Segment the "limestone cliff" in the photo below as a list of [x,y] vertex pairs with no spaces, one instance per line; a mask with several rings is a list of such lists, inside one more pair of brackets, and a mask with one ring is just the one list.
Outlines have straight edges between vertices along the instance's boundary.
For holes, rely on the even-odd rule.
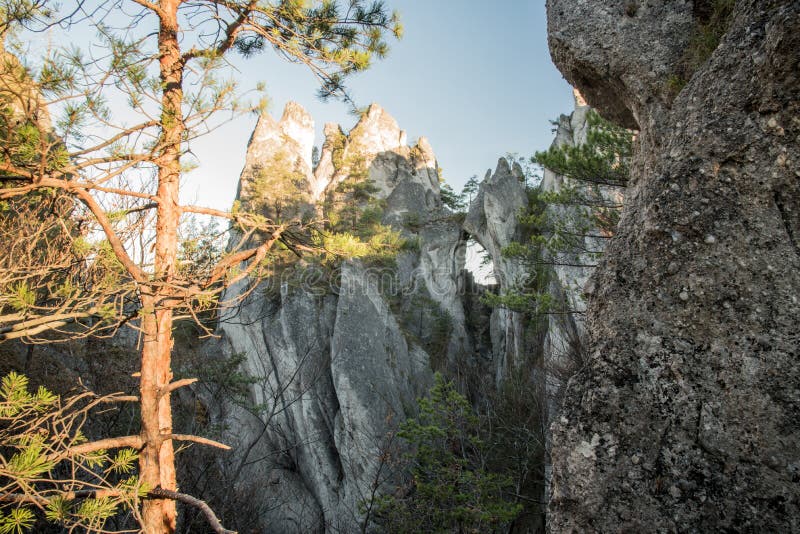
[[[415,246],[399,253],[389,266],[354,260],[345,261],[333,275],[301,262],[299,275],[268,278],[254,290],[243,280],[226,297],[244,296],[242,303],[221,316],[217,349],[232,358],[239,354],[251,380],[249,409],[226,405],[214,416],[226,429],[235,451],[229,471],[240,473],[258,490],[263,527],[276,532],[357,530],[365,521],[358,506],[376,492],[391,491],[394,480],[381,462],[397,424],[414,413],[416,398],[427,392],[434,369],[446,372],[477,405],[488,401],[510,378],[521,379],[545,427],[554,416],[561,391],[565,362],[586,334],[578,315],[561,313],[540,317],[499,307],[489,309],[483,301],[484,293],[524,290],[534,267],[503,252],[510,245],[530,238],[520,219],[528,209],[529,189],[521,166],[500,158],[495,170],[488,172],[465,216],[453,213],[442,205],[436,159],[424,137],[413,147],[407,146],[405,134],[386,111],[373,104],[348,134],[338,125],[328,124],[316,169],[307,164],[313,120],[298,106],[290,103],[279,122],[262,116],[252,137],[237,200],[272,217],[279,213],[276,201],[288,176],[297,203],[291,207],[323,214],[337,198],[339,186],[365,170],[375,197],[380,200],[382,222],[399,230]],[[543,290],[572,310],[582,311],[584,285],[592,266],[578,251],[563,264],[554,259],[546,266],[548,284]],[[474,283],[465,266],[465,248],[469,236],[482,245],[492,262],[496,284],[489,288]],[[561,116],[555,146],[585,143],[588,107],[579,104],[570,116]],[[557,192],[570,180],[547,172],[540,189]],[[580,207],[551,205],[549,217],[572,217]],[[545,468],[534,478],[550,480],[543,448],[532,462]],[[542,519],[534,518],[523,528],[536,529]],[[604,241],[591,245],[602,249]]]
[[[248,295],[239,307],[227,311],[220,320],[221,348],[228,355],[242,354],[247,372],[254,380],[251,405],[264,408],[258,412],[231,407],[220,416],[238,453],[233,463],[248,464],[246,480],[261,480],[262,525],[271,532],[356,531],[363,520],[358,506],[386,483],[381,461],[391,430],[408,415],[431,384],[433,366],[446,366],[471,350],[458,288],[463,283],[464,241],[458,221],[441,205],[435,156],[424,138],[411,148],[393,118],[373,104],[348,135],[337,125],[325,125],[326,138],[316,170],[308,166],[312,149],[307,132],[313,132],[313,123],[299,106],[291,104],[280,122],[262,116],[251,140],[240,186],[240,201],[273,207],[274,189],[264,188],[255,199],[257,169],[290,169],[300,178],[293,183],[318,210],[356,167],[365,168],[381,202],[384,223],[396,226],[415,247],[400,253],[391,266],[369,265],[356,260],[344,262],[334,277],[325,279],[311,267],[298,279],[273,279]],[[228,298],[245,291],[246,281],[229,291]]]
[[[593,278],[587,320],[591,341],[587,366],[570,382],[562,410],[553,430],[554,485],[549,519],[552,532],[796,531],[800,529],[797,485],[800,477],[800,395],[799,338],[800,236],[800,97],[800,3],[788,0],[737,0],[730,15],[714,22],[707,14],[720,4],[701,0],[668,2],[548,0],[549,42],[556,65],[602,114],[639,130],[632,179],[619,228]],[[685,68],[687,53],[697,52],[697,34],[714,30],[722,36],[718,46],[688,73]]]
[[[357,531],[364,523],[361,504],[380,491],[391,491],[393,480],[382,463],[398,423],[414,412],[415,399],[428,390],[433,370],[445,370],[473,400],[482,401],[511,376],[524,376],[531,386],[531,396],[542,396],[541,420],[550,420],[562,383],[550,370],[562,359],[569,343],[584,336],[583,324],[571,315],[552,315],[541,325],[523,314],[502,308],[488,310],[479,300],[486,288],[469,285],[463,257],[468,234],[484,246],[492,260],[499,290],[512,290],[525,285],[531,268],[503,253],[507,245],[526,238],[518,218],[528,207],[528,191],[521,168],[501,158],[494,172],[488,172],[464,220],[442,206],[436,157],[425,137],[411,147],[396,121],[382,108],[372,105],[348,134],[337,125],[325,125],[325,139],[317,165],[313,163],[314,121],[302,107],[291,102],[277,121],[267,114],[261,116],[251,137],[236,202],[273,219],[325,216],[325,206],[337,193],[337,187],[363,166],[381,204],[382,222],[402,231],[415,248],[400,253],[391,267],[346,260],[331,277],[310,264],[302,276],[275,277],[254,288],[246,280],[229,289],[226,301],[243,297],[239,306],[223,311],[219,327],[220,339],[206,349],[240,363],[247,376],[247,400],[228,396],[225,403],[207,402],[205,408],[236,452],[219,460],[238,497],[247,493],[258,505],[247,510],[257,515],[258,528],[272,532]],[[588,268],[554,264],[549,293],[579,310]],[[560,117],[556,144],[578,144],[585,140],[587,106],[579,106],[572,115]],[[556,191],[562,186],[564,178],[546,172],[542,188]],[[120,346],[133,345],[134,340],[121,333],[115,340]],[[552,208],[554,217],[567,216],[570,208]],[[196,348],[179,345],[177,352]]]
[[[490,170],[479,187],[476,197],[472,202],[463,227],[486,251],[492,261],[495,277],[500,290],[514,290],[522,287],[527,279],[527,270],[520,261],[503,256],[503,249],[513,242],[524,239],[518,221],[520,215],[527,207],[527,198],[522,171],[518,166],[512,168],[505,159],[500,159],[494,174]],[[497,308],[492,311],[490,318],[490,331],[495,384],[500,384],[507,373],[528,360],[527,355],[533,352],[525,343],[525,317],[507,309]]]
[[[608,240],[601,230],[593,225],[589,207],[578,204],[548,203],[545,216],[553,222],[578,220],[589,226],[584,235],[573,240],[569,246],[555,255],[542,246],[542,264],[532,265],[516,257],[510,257],[502,252],[513,242],[528,242],[531,236],[526,233],[520,217],[529,209],[528,191],[521,168],[517,165],[511,168],[505,159],[501,159],[494,173],[488,173],[471,205],[463,228],[482,245],[491,259],[499,292],[524,291],[533,276],[545,276],[548,283],[541,289],[555,304],[555,312],[538,318],[501,307],[492,309],[489,320],[494,380],[499,387],[510,374],[528,373],[530,377],[530,394],[541,397],[540,416],[546,428],[557,416],[565,379],[580,365],[587,334],[582,315],[586,308],[584,296],[598,256],[602,254]],[[577,146],[586,143],[588,127],[587,119],[590,109],[576,91],[576,109],[570,114],[558,118],[554,147]],[[541,192],[559,193],[566,188],[586,188],[590,186],[545,169],[542,180],[536,187]],[[621,188],[591,185],[593,193],[613,206],[621,205],[623,201]],[[548,495],[550,476],[550,435],[545,431],[544,491]]]

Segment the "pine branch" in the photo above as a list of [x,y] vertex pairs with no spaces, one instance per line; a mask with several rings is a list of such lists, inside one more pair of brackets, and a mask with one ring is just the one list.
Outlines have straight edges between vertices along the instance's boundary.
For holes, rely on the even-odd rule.
[[237,532],[225,529],[213,511],[206,502],[189,495],[157,487],[148,493],[148,498],[159,499],[158,498],[175,500],[199,509],[203,514],[215,534],[237,534]]

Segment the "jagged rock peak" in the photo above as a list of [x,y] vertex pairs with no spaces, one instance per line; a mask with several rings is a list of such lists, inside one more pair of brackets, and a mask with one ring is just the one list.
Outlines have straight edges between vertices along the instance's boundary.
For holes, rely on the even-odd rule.
[[350,141],[364,151],[371,153],[385,152],[406,146],[407,142],[406,132],[400,128],[396,120],[378,104],[373,103],[361,117],[359,121],[350,133]]
[[407,146],[407,137],[394,118],[377,104],[372,104],[347,135],[339,124],[329,123],[324,126],[325,139],[316,166],[312,169],[312,159],[314,136],[314,121],[306,110],[297,103],[291,102],[286,105],[282,118],[277,122],[268,114],[261,115],[248,147],[246,163],[240,184],[240,200],[246,200],[252,189],[250,185],[254,177],[262,176],[265,168],[276,165],[306,177],[300,192],[312,204],[317,204],[354,170],[353,165],[364,166],[377,190],[376,196],[385,199],[395,195],[386,212],[402,218],[407,211],[431,210],[440,207],[437,161],[432,147],[426,138],[421,137],[414,148]]
[[[261,114],[248,144],[244,167],[240,177],[237,198],[240,202],[253,203],[250,208],[260,205],[263,210],[268,205],[275,204],[268,197],[279,192],[286,184],[279,184],[281,173],[290,172],[303,178],[295,181],[297,208],[302,211],[311,210],[310,193],[313,189],[314,179],[312,172],[312,156],[315,132],[314,121],[308,112],[297,103],[289,102],[285,107],[282,117],[278,122],[267,112]],[[272,217],[276,214],[268,211],[265,215]]]
[[314,122],[312,117],[304,107],[298,103],[290,100],[285,106],[281,120],[281,122],[294,121],[298,123],[302,123],[309,124],[313,126]]
[[326,123],[324,126],[323,133],[326,140],[338,135],[343,135],[342,129],[340,125],[336,123]]
[[312,153],[314,141],[315,129],[314,121],[310,114],[300,105],[294,102],[289,102],[285,107],[280,121],[276,121],[269,112],[262,113],[248,144],[248,164],[251,164],[251,157],[262,158],[275,151],[283,149],[302,159],[306,164],[309,171],[312,167]]
[[[359,201],[336,187],[345,180],[369,178],[376,191],[370,193],[380,208],[380,224],[394,226],[417,245],[396,255],[391,295],[379,283],[372,266],[355,260],[342,263],[339,275],[331,274],[331,291],[321,293],[304,283],[280,283],[277,277],[264,282],[265,291],[246,291],[243,285],[231,288],[225,298],[240,300],[242,304],[219,322],[223,354],[244,354],[243,368],[257,376],[270,369],[251,394],[258,405],[274,405],[286,395],[297,395],[266,424],[234,407],[222,426],[232,430],[228,440],[245,454],[235,459],[241,463],[250,453],[265,460],[247,463],[247,476],[263,489],[254,496],[267,511],[261,520],[273,532],[322,532],[322,525],[331,525],[327,532],[358,532],[359,504],[380,472],[381,442],[390,431],[393,417],[399,422],[431,384],[435,358],[455,364],[457,358],[473,353],[463,304],[464,236],[458,219],[442,206],[435,156],[429,142],[423,138],[411,149],[393,117],[374,104],[347,135],[337,124],[326,124],[318,164],[306,182],[291,180],[301,194],[293,212],[328,215],[328,207],[347,202],[360,208]],[[270,197],[270,177],[307,167],[300,158],[302,133],[313,124],[302,109],[293,105],[279,122],[263,116],[248,152],[248,165],[242,175],[243,192]],[[267,198],[255,198],[253,203],[269,216],[273,203]],[[409,321],[412,312],[423,320]]]
[[429,141],[426,137],[422,136],[417,140],[416,149],[417,155],[421,163],[422,163],[427,167],[436,167],[436,157],[432,147]]
[[[526,275],[526,270],[523,264],[516,259],[503,254],[503,250],[513,241],[522,241],[518,216],[526,210],[528,203],[521,169],[516,165],[512,166],[506,158],[499,158],[494,174],[489,170],[471,204],[462,228],[483,247],[492,259],[494,277],[502,292],[521,287]],[[524,320],[522,315],[497,307],[490,315],[490,333],[494,366],[494,380],[498,386],[515,366],[525,361],[526,348],[524,340]]]
[[506,158],[502,157],[498,159],[498,161],[495,170],[490,179],[490,183],[497,183],[506,179],[512,174],[512,166]]
[[315,132],[315,124],[312,116],[298,103],[291,101],[286,104],[279,125],[282,133],[288,137],[296,141],[301,147],[301,152],[304,156],[309,168],[312,168],[312,153],[314,144]]
[[471,205],[464,223],[464,229],[478,241],[495,260],[496,273],[502,286],[508,288],[514,286],[522,277],[523,269],[513,261],[503,257],[502,250],[518,236],[517,214],[528,206],[522,171],[516,163],[513,167],[506,158],[499,158],[494,174],[490,170],[480,186],[477,194]]

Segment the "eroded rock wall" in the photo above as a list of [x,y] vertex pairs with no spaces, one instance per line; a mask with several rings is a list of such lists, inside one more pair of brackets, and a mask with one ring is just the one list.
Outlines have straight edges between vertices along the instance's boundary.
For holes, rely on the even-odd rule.
[[[616,206],[624,202],[622,188],[583,183],[545,169],[541,183],[535,186],[541,194],[558,194],[568,190],[575,192],[575,203],[547,203],[544,214],[554,228],[564,224],[566,232],[576,226],[583,235],[570,236],[569,246],[560,247],[557,253],[540,244],[540,258],[533,263],[503,252],[512,242],[532,244],[530,236],[522,221],[525,213],[530,210],[527,185],[521,168],[501,158],[494,173],[488,172],[471,205],[463,227],[484,248],[491,259],[498,292],[529,292],[532,285],[540,288],[553,304],[553,313],[538,317],[500,307],[492,309],[489,318],[492,369],[496,385],[501,386],[508,377],[527,373],[530,377],[530,394],[540,397],[541,420],[546,428],[557,416],[565,382],[580,364],[587,335],[583,314],[586,309],[585,296],[590,276],[608,241],[606,231],[597,227],[592,216],[592,206],[582,204],[577,200],[584,196]],[[574,147],[587,143],[589,108],[577,92],[574,112],[559,116],[553,147]],[[551,475],[549,456],[550,436],[545,431],[544,493],[549,495]],[[542,287],[535,283],[535,276],[545,276],[548,282]]]
[[800,226],[800,62],[800,3],[792,0],[738,0],[719,45],[674,97],[674,75],[700,24],[700,1],[655,2],[548,0],[550,50],[560,70],[603,115],[639,130],[632,180],[619,228],[594,276],[587,321],[591,339],[588,364],[569,384],[561,415],[553,427],[554,486],[548,521],[552,532],[673,531],[793,531],[800,530],[797,487],[800,480],[800,365],[800,300],[800,250],[797,245]]
[[[299,278],[267,280],[252,292],[244,280],[230,290],[228,297],[246,296],[241,305],[228,311],[220,320],[220,350],[229,357],[243,355],[243,368],[256,383],[250,388],[251,404],[261,412],[230,406],[215,416],[228,429],[235,453],[232,463],[259,492],[262,524],[277,532],[358,530],[363,520],[359,505],[369,499],[381,474],[387,438],[402,420],[414,413],[415,401],[428,390],[434,370],[444,370],[477,405],[493,397],[510,378],[526,380],[545,425],[554,417],[562,385],[561,370],[574,341],[582,343],[586,332],[578,315],[564,313],[535,318],[502,307],[488,308],[482,299],[485,291],[525,291],[535,267],[503,253],[506,246],[531,239],[520,219],[528,209],[528,185],[519,165],[500,159],[495,170],[487,172],[465,217],[454,214],[442,205],[436,159],[424,137],[412,148],[394,119],[378,106],[372,106],[349,133],[333,123],[325,126],[326,138],[315,170],[307,166],[308,136],[314,123],[300,106],[290,105],[279,122],[262,116],[252,138],[237,200],[274,215],[276,189],[258,184],[274,174],[290,176],[301,192],[302,208],[324,214],[326,204],[335,199],[338,186],[364,168],[382,207],[382,222],[399,230],[416,247],[398,254],[390,269],[358,261],[346,261],[331,280],[310,264]],[[551,298],[581,312],[591,261],[576,251],[564,265],[555,259],[546,267]],[[496,285],[492,288],[474,284],[465,269],[465,251],[468,235],[481,244],[492,260]],[[573,114],[561,116],[555,146],[585,143],[588,107],[579,103]],[[547,171],[540,189],[558,193],[570,180]],[[550,205],[547,217],[575,217],[580,207]],[[391,490],[393,480],[380,479],[379,491]],[[583,243],[599,250],[606,242]]]
[[[503,250],[513,242],[521,242],[524,238],[519,221],[520,216],[528,207],[527,195],[522,170],[518,165],[511,166],[505,158],[500,158],[494,172],[488,171],[473,200],[464,222],[464,228],[486,251],[492,262],[498,291],[515,291],[524,289],[529,271],[520,260],[503,255]],[[505,377],[523,363],[534,350],[525,344],[526,319],[522,314],[503,308],[492,309],[490,317],[490,333],[494,381],[496,385],[501,384]]]
[[262,116],[250,143],[238,200],[274,213],[274,189],[256,187],[260,170],[289,171],[313,209],[320,209],[355,168],[365,168],[383,208],[383,223],[397,228],[416,246],[400,253],[392,265],[374,265],[355,260],[345,261],[334,274],[323,274],[311,264],[301,277],[269,279],[250,292],[247,280],[228,290],[228,300],[246,295],[240,305],[225,312],[220,321],[220,350],[229,357],[243,355],[243,368],[252,379],[250,410],[232,406],[217,415],[236,451],[231,465],[244,465],[242,481],[258,481],[260,524],[271,532],[359,532],[363,521],[360,503],[368,503],[376,489],[384,490],[390,468],[385,465],[391,431],[415,410],[416,402],[432,385],[433,367],[442,368],[464,357],[471,349],[460,292],[464,267],[464,238],[458,221],[441,204],[435,156],[424,138],[411,148],[393,117],[373,104],[349,134],[336,125],[325,125],[326,138],[316,169],[309,168],[313,122],[299,105],[290,104],[279,122]]

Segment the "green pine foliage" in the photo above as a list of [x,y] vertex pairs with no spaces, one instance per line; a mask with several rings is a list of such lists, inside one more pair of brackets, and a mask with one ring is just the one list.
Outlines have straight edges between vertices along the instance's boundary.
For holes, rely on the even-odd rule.
[[440,195],[443,204],[452,211],[458,213],[464,212],[468,207],[466,202],[465,195],[456,193],[450,185],[443,181],[440,186]]
[[310,197],[305,176],[301,173],[291,170],[293,166],[286,152],[279,152],[270,158],[266,165],[254,167],[252,179],[248,180],[251,186],[246,195],[247,200],[245,208],[248,212],[257,213],[265,216],[277,223],[282,223],[287,221],[308,219],[314,212],[310,207]]
[[317,239],[317,243],[324,252],[324,261],[330,264],[342,259],[362,258],[377,263],[391,263],[399,252],[408,248],[408,242],[400,232],[382,223],[385,206],[385,201],[377,198],[378,189],[370,178],[365,157],[347,145],[345,137],[342,142],[341,154],[334,150],[334,159],[336,167],[343,177],[328,195],[324,207],[326,222],[324,231]]
[[534,162],[558,174],[586,184],[592,184],[621,187],[626,186],[630,175],[629,164],[633,146],[633,133],[604,119],[592,109],[587,116],[588,129],[586,142],[576,146],[555,146],[544,152],[537,152],[533,158]]
[[471,203],[479,188],[479,183],[476,176],[472,175],[465,183],[460,193],[458,193],[447,183],[440,177],[440,192],[442,203],[452,211],[458,214],[465,214],[469,209]]
[[369,177],[365,156],[358,154],[352,154],[347,156],[341,168],[346,176],[336,185],[327,206],[326,214],[332,231],[348,231],[354,233],[368,231],[368,228],[359,228],[364,223],[368,225],[380,219],[384,205],[374,197],[378,189]]
[[372,509],[379,525],[387,531],[402,533],[423,532],[439,533],[452,532],[504,532],[520,512],[522,507],[506,494],[513,488],[513,481],[507,475],[490,471],[485,467],[487,446],[481,437],[480,421],[465,397],[456,390],[454,385],[437,373],[429,397],[419,399],[419,415],[404,422],[398,435],[410,445],[412,451],[409,456],[411,479],[408,486],[395,493],[380,496]]
[[[185,117],[172,117],[160,109],[164,87],[158,75],[159,48],[150,24],[154,22],[146,6],[140,14],[126,14],[103,2],[92,17],[83,17],[63,6],[37,0],[11,0],[0,3],[0,34],[5,39],[0,54],[0,136],[4,158],[0,196],[42,178],[89,183],[99,179],[108,189],[146,191],[157,163],[161,134],[182,120],[185,143],[216,129],[226,119],[264,108],[265,102],[247,103],[234,77],[229,75],[231,53],[250,56],[272,48],[288,60],[306,65],[320,81],[322,97],[337,96],[349,101],[344,84],[347,77],[365,69],[388,52],[387,40],[403,35],[399,17],[381,1],[299,0],[242,3],[183,3],[180,7],[181,34],[185,37],[183,92]],[[10,336],[52,341],[56,334],[63,338],[109,332],[129,316],[136,303],[138,289],[115,264],[111,277],[95,274],[107,265],[94,260],[108,258],[94,241],[103,231],[87,210],[60,186],[71,203],[46,217],[36,217],[38,207],[55,194],[40,187],[0,201],[0,231],[0,271],[10,275],[0,277],[0,316],[17,318],[20,306],[27,306],[25,319],[17,319]],[[255,182],[257,198],[271,200],[269,206],[238,206],[235,229],[267,228],[270,223],[312,217],[296,183],[302,178],[285,170],[290,167],[276,164],[277,168],[261,169]],[[107,217],[126,248],[147,257],[154,208],[123,195],[101,195]],[[40,56],[30,53],[25,31],[46,32],[54,20],[83,34],[95,36],[90,52],[71,45],[46,47]],[[80,251],[80,257],[26,257],[14,248],[20,235],[30,235],[52,249]],[[37,272],[71,274],[70,267],[78,273],[68,281],[77,291],[74,299],[51,299],[46,287],[51,282]],[[35,225],[22,219],[21,214],[41,223],[53,221],[53,232],[61,231],[60,240],[73,240],[87,246],[60,246],[52,235],[34,234]],[[181,174],[188,172],[194,165],[188,144],[182,146]],[[29,326],[55,310],[68,317]],[[133,126],[125,117],[161,117]],[[194,268],[181,270],[187,278],[210,274]],[[207,25],[217,23],[232,33],[209,32]],[[18,299],[20,288],[34,298],[34,304]],[[149,21],[125,27],[126,16]],[[105,313],[96,314],[96,303],[101,302]],[[91,298],[79,298],[88,288]],[[241,207],[252,209],[255,213],[242,213]],[[147,271],[149,257],[142,262]]]
[[[574,250],[578,242],[594,228],[608,236],[612,235],[619,219],[620,206],[615,202],[608,200],[602,191],[621,190],[627,186],[631,172],[630,165],[633,152],[634,132],[603,119],[596,111],[590,110],[587,115],[587,137],[585,143],[575,146],[557,146],[534,155],[531,161],[566,178],[558,191],[545,191],[538,187],[530,188],[530,208],[526,224],[533,224],[539,235],[549,234],[551,254],[560,251],[587,252]],[[559,220],[548,216],[546,206],[562,206],[574,208],[571,210],[561,210]]]
[[[278,164],[270,174],[287,187],[275,186],[275,180],[254,187],[248,193],[249,199],[243,208],[250,209],[259,202],[259,211],[274,216],[289,209],[295,216],[299,210],[305,210],[305,218],[318,217],[317,221],[305,227],[304,236],[292,236],[303,243],[303,248],[297,249],[279,242],[270,250],[256,274],[256,278],[280,279],[291,287],[302,286],[308,288],[311,280],[320,282],[314,289],[323,293],[329,289],[325,281],[337,276],[342,261],[358,259],[372,266],[393,267],[398,253],[418,248],[418,240],[383,223],[385,201],[377,197],[378,189],[370,178],[366,158],[348,143],[347,135],[342,134],[326,141],[333,144],[333,159],[336,172],[335,185],[327,191],[322,206],[313,206],[307,194],[299,191],[307,189],[297,181],[304,178],[287,172],[280,178],[281,170],[290,166]],[[267,284],[269,293],[278,287],[273,284]],[[280,209],[275,202],[282,196],[283,200]],[[248,222],[253,218],[253,214],[247,214]]]
[[453,329],[453,319],[450,313],[431,297],[427,290],[419,287],[416,293],[410,295],[394,292],[388,296],[393,314],[398,319],[403,333],[406,339],[422,347],[430,357],[430,367],[435,370],[444,370],[447,363],[447,353]]
[[553,265],[562,265],[592,267],[599,259],[601,251],[590,247],[593,241],[610,238],[616,229],[621,207],[603,192],[625,188],[629,180],[634,133],[602,118],[593,109],[587,113],[587,138],[585,143],[576,146],[560,145],[535,154],[531,161],[565,178],[557,191],[544,190],[539,184],[528,187],[528,208],[518,216],[524,239],[510,243],[502,252],[504,257],[516,260],[527,266],[528,276],[523,287],[505,288],[501,294],[486,293],[482,300],[490,306],[507,308],[528,315],[534,322],[546,314],[567,314],[575,311],[567,308],[566,303],[555,301],[549,290]]
[[[388,13],[384,2],[377,1],[366,3],[359,0],[344,3],[332,0],[311,3],[304,0],[282,0],[262,6],[264,24],[263,31],[237,38],[236,49],[245,57],[252,55],[277,42],[288,42],[292,55],[306,58],[314,62],[333,65],[338,67],[324,78],[319,93],[321,97],[325,98],[342,93],[344,77],[369,68],[373,57],[382,58],[388,53],[388,46],[383,37],[385,27],[397,38],[402,37],[403,28],[396,13]],[[343,17],[351,21],[351,25],[343,25],[338,23]],[[361,28],[369,28],[365,32]]]
[[21,534],[31,532],[40,518],[74,531],[105,533],[107,520],[125,510],[136,510],[139,498],[146,492],[135,475],[139,455],[133,448],[121,448],[114,452],[101,449],[78,453],[69,452],[72,448],[88,442],[80,429],[90,410],[105,400],[87,392],[76,395],[65,400],[41,386],[30,392],[28,377],[11,371],[0,382],[0,493],[10,498],[0,500],[0,533]]
[[479,188],[479,182],[477,176],[473,174],[466,182],[462,190],[462,195],[466,196],[467,205],[471,204],[474,197],[477,193]]

